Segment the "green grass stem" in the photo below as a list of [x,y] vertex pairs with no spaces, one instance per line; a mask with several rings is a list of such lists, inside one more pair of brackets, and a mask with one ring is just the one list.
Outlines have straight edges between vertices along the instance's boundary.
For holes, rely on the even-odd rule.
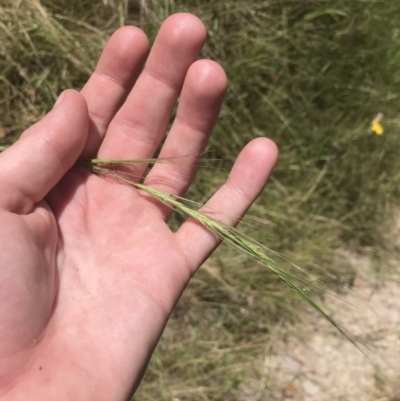
[[[337,322],[299,285],[294,281],[299,281],[308,285],[314,285],[287,272],[281,268],[273,258],[267,255],[280,256],[265,245],[253,239],[248,235],[233,227],[226,224],[196,209],[193,207],[202,208],[206,207],[200,203],[195,202],[185,198],[171,195],[127,178],[127,174],[114,169],[113,166],[125,165],[141,163],[150,164],[171,162],[169,158],[163,159],[151,158],[149,159],[95,159],[81,160],[76,163],[75,167],[83,168],[96,174],[112,177],[119,181],[132,186],[144,192],[160,202],[170,207],[187,218],[190,218],[199,223],[219,239],[239,251],[242,252],[256,262],[264,266],[273,273],[302,299],[307,303],[341,333],[347,337],[350,341],[357,345],[355,338],[344,328]],[[6,150],[9,146],[0,146],[0,152]]]
[[[160,202],[170,207],[184,216],[192,219],[199,223],[218,238],[239,251],[244,253],[256,262],[261,264],[267,268],[272,272],[315,310],[320,314],[333,326],[353,343],[358,346],[354,336],[337,322],[327,313],[324,310],[304,289],[295,282],[293,274],[287,272],[280,267],[275,260],[267,254],[279,255],[265,245],[253,239],[248,235],[234,227],[227,225],[220,221],[204,213],[194,209],[192,205],[187,204],[192,202],[185,198],[168,194],[140,183],[129,180],[122,174],[112,169],[98,166],[110,162],[99,159],[96,159],[89,170],[99,174],[113,177],[122,182],[130,185],[144,192]],[[88,166],[93,162],[87,159],[86,166]],[[196,202],[195,204],[201,207],[205,206]],[[149,162],[145,159],[139,159],[143,162]],[[155,163],[158,159],[150,159]]]

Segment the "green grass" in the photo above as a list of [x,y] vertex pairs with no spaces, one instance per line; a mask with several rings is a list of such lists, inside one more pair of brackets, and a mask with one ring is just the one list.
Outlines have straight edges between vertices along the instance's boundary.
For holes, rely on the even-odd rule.
[[[124,21],[140,26],[153,38],[160,23],[170,13],[189,10],[201,17],[208,29],[209,37],[202,56],[214,59],[225,67],[230,83],[225,104],[210,144],[209,157],[224,160],[223,167],[228,168],[244,144],[256,136],[269,136],[279,144],[281,157],[268,188],[252,210],[257,219],[269,223],[269,229],[252,231],[246,227],[241,228],[275,251],[283,253],[308,270],[321,275],[327,286],[350,282],[354,273],[335,260],[335,250],[341,246],[358,250],[368,247],[377,255],[383,254],[390,239],[382,230],[382,223],[398,199],[400,186],[399,129],[398,109],[400,89],[400,32],[397,26],[400,16],[400,6],[397,2],[332,0],[213,1],[209,0],[146,0],[127,3],[119,0],[98,1],[86,0],[22,0],[18,7],[13,0],[4,0],[0,8],[0,123],[8,133],[1,143],[12,143],[24,129],[45,114],[62,90],[69,87],[81,88],[90,73],[107,38]],[[263,267],[223,246],[196,276],[179,304],[153,359],[136,398],[142,400],[234,400],[239,382],[251,372],[252,361],[264,353],[273,339],[274,328],[284,321],[297,318],[301,305],[291,292]],[[204,202],[225,178],[223,173],[203,169],[188,195],[189,199]],[[384,136],[369,133],[369,124],[379,111],[384,113]]]

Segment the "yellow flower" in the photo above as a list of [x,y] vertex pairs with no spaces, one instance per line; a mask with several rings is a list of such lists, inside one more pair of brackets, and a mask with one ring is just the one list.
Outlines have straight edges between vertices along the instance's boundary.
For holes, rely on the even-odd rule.
[[378,135],[382,135],[384,132],[384,128],[381,123],[380,123],[383,117],[383,113],[379,113],[373,120],[371,124],[370,129],[371,131]]
[[378,135],[382,135],[384,133],[384,129],[382,125],[378,122],[372,122],[371,127],[371,131]]

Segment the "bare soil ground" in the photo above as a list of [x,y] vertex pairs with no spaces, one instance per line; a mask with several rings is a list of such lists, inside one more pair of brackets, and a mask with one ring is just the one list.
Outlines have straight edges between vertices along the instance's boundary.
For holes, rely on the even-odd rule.
[[393,401],[400,400],[400,282],[393,277],[385,280],[377,279],[369,259],[346,252],[342,252],[358,273],[352,290],[345,294],[334,294],[325,298],[324,307],[333,312],[333,317],[356,336],[362,346],[362,351],[356,348],[349,340],[342,336],[321,317],[312,311],[307,312],[307,316],[304,321],[293,326],[282,328],[282,337],[275,341],[258,362],[258,377],[241,383],[238,400],[249,401],[261,400],[328,401]]

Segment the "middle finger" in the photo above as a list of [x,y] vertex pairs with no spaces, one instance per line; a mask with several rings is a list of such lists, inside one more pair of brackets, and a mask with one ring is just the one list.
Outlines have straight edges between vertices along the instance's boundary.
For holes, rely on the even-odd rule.
[[[206,31],[202,22],[195,16],[188,14],[177,14],[168,18],[163,24],[158,34],[144,69],[127,99],[111,123],[108,131],[99,151],[99,158],[129,159],[136,158],[149,158],[154,154],[166,131],[171,113],[181,89],[188,68],[196,59],[206,39]],[[142,166],[142,173],[146,166]]]

